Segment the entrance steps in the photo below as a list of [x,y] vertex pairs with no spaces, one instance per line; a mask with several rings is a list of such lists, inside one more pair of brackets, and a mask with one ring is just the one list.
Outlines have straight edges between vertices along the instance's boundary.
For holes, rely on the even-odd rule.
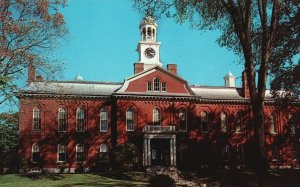
[[167,175],[173,179],[176,183],[176,186],[195,187],[201,186],[203,185],[197,184],[195,182],[187,180],[183,178],[180,171],[175,167],[171,167],[153,166],[155,167],[150,167],[146,169],[147,173],[148,173],[153,176],[158,175]]

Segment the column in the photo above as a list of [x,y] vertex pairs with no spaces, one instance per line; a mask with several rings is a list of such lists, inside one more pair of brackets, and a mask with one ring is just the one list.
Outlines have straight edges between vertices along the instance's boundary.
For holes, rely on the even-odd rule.
[[173,139],[170,139],[170,165],[173,166],[174,164],[174,144]]
[[151,139],[149,138],[150,139],[146,139],[148,140],[147,147],[148,151],[147,149],[147,166],[150,166],[151,164],[151,147],[150,143]]

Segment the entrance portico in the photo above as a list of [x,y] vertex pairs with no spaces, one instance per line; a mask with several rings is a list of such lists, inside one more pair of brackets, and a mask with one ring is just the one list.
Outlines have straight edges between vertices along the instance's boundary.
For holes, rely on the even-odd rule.
[[[156,165],[165,166],[171,166],[175,167],[176,165],[176,138],[175,131],[172,130],[173,126],[168,126],[169,128],[168,130],[156,129],[149,131],[149,127],[147,132],[145,129],[147,130],[147,127],[144,128],[144,133],[145,131],[144,138],[143,159],[143,165],[146,166],[152,166]],[[158,125],[154,127],[158,128]]]

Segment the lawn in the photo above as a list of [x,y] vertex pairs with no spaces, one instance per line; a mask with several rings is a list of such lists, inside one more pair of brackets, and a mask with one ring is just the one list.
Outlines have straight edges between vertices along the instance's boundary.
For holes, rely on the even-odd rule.
[[136,173],[133,175],[124,175],[122,180],[111,178],[106,177],[96,174],[54,174],[32,175],[20,175],[14,174],[4,175],[0,175],[0,186],[17,187],[23,187],[28,186],[32,187],[39,186],[37,187],[46,186],[66,187],[71,186],[147,186],[148,179],[144,177],[143,173]]

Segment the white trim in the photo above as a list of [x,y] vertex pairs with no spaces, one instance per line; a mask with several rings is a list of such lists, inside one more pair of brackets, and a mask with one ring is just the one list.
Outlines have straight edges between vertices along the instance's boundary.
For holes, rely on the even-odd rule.
[[[161,92],[161,83],[160,78],[156,76],[157,77],[154,77],[152,81],[153,85],[153,87],[152,91],[154,92]],[[158,79],[158,86],[159,90],[157,91],[155,89],[155,79]]]
[[[76,114],[76,132],[84,132],[86,129],[86,120],[85,109],[84,109],[80,107],[78,109],[77,107]],[[81,111],[83,112],[83,122],[84,122],[83,126],[83,130],[81,131],[78,130],[78,112]]]
[[[134,110],[131,108],[127,108],[126,113],[126,131],[134,131],[135,129],[135,117]],[[128,129],[127,118],[127,116],[128,118],[127,113],[129,110],[132,112],[132,117],[133,125],[133,129]]]
[[[58,144],[57,147],[57,163],[65,163],[66,161],[66,145],[64,144]],[[60,146],[64,146],[64,154],[65,154],[64,158],[65,156],[64,161],[60,161],[59,158],[59,152],[60,154],[59,149]]]
[[[41,131],[41,112],[40,108],[36,107],[34,107],[32,111],[33,111],[32,114],[32,130],[33,132],[37,132]],[[34,129],[34,126],[35,120],[34,120],[36,116],[35,117],[35,113],[36,109],[38,113],[39,125],[39,129]]]
[[[107,153],[108,152],[108,144],[107,143],[101,143],[99,147],[99,151],[100,153]],[[104,151],[103,148],[105,147],[106,150]],[[105,146],[103,147],[103,146]]]
[[[57,126],[58,124],[58,132],[67,132],[68,126],[68,119],[67,121],[68,117],[68,113],[67,110],[63,107],[64,108],[59,108],[58,111],[57,122],[58,122]],[[59,127],[60,125],[60,112],[62,109],[65,113],[66,128],[65,131],[61,131]]]
[[[85,146],[82,144],[80,143],[76,145],[76,163],[83,163],[84,162],[84,158],[85,154],[84,156],[85,150]],[[78,161],[77,153],[78,154],[79,153],[83,153],[83,161]],[[78,147],[81,146],[82,146],[83,151],[81,152],[82,151],[78,152]]]
[[158,122],[160,127],[161,123],[161,109],[157,107],[156,106],[153,110],[152,115],[153,119],[152,123],[153,121],[153,125],[155,125],[155,120],[154,111],[157,110],[158,110]]
[[[33,153],[39,153],[39,158],[41,156],[40,153],[41,155],[40,146],[37,142],[36,142],[32,144],[31,151],[31,162],[34,163],[39,163],[34,161],[33,160]],[[34,146],[38,146],[38,150],[40,150],[38,152],[34,152],[33,149]]]
[[[108,111],[105,109],[101,109],[100,112],[100,117],[99,115],[100,121],[100,132],[108,132],[109,127],[108,120]],[[102,126],[101,121],[102,123],[101,117],[101,113],[104,112],[106,113],[107,129],[105,130],[102,129]]]

